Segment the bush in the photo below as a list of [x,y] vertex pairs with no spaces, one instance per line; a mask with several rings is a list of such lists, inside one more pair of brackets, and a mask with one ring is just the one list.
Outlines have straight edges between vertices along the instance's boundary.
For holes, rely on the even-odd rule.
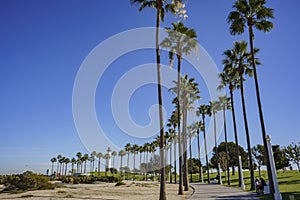
[[18,175],[14,175],[6,176],[4,183],[6,187],[7,188],[3,191],[22,190],[22,191],[29,190],[39,190],[50,189],[54,189],[55,186],[53,184],[49,183],[49,178],[43,175],[38,175],[33,173],[29,171],[27,171],[22,174]]
[[86,184],[90,184],[93,183],[97,181],[102,182],[112,182],[110,183],[116,182],[120,182],[122,179],[118,177],[108,176],[99,177],[87,176],[76,177],[72,176],[66,176],[59,179],[63,182],[61,183],[78,184],[82,183]]

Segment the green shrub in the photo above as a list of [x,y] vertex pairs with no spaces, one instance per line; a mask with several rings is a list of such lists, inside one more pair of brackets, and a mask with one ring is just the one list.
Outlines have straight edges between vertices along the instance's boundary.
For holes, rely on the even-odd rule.
[[49,178],[43,175],[38,175],[33,173],[29,171],[27,171],[22,174],[18,175],[14,175],[6,176],[4,183],[6,187],[7,188],[3,191],[22,190],[22,191],[31,190],[39,190],[50,189],[54,189],[54,185],[50,183],[49,182]]

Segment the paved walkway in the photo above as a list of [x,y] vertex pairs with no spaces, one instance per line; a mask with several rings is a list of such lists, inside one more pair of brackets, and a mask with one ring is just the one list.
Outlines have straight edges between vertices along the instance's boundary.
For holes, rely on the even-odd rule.
[[258,200],[255,193],[251,193],[245,192],[239,189],[235,188],[218,185],[210,184],[193,183],[191,184],[190,184],[194,189],[195,190],[193,195],[192,196],[189,200],[203,199],[212,200]]

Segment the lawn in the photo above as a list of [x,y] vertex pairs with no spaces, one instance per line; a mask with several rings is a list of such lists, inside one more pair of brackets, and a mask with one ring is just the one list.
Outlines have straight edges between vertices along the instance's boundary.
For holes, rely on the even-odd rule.
[[[284,200],[289,200],[291,199],[300,200],[300,172],[295,170],[293,171],[278,171],[277,174],[278,181],[279,185],[279,189],[282,195],[283,199]],[[248,171],[244,171],[243,174],[245,183],[246,191],[250,191],[250,173]],[[237,171],[234,176],[231,174],[231,186],[236,187],[238,187],[238,176]],[[271,195],[263,195],[258,197],[261,199],[268,200],[272,200]],[[227,185],[227,180],[225,177],[225,173],[222,173],[222,179],[223,185]],[[262,170],[261,175],[267,182],[267,172]],[[199,180],[199,175],[194,174],[193,177],[193,181],[196,181],[195,182]],[[210,175],[211,179],[211,180],[216,177],[217,173],[214,173]],[[258,172],[258,171],[255,171],[255,177],[259,179]],[[205,182],[206,180],[206,173],[204,176]]]

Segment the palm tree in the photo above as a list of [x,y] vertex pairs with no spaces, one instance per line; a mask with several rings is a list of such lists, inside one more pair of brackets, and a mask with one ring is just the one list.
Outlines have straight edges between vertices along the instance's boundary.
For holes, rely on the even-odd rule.
[[224,68],[228,70],[222,70],[224,71],[219,74],[219,77],[221,81],[221,83],[218,88],[219,90],[224,89],[227,84],[229,89],[230,94],[231,110],[232,114],[232,118],[234,130],[234,134],[236,146],[236,160],[238,160],[238,171],[239,183],[239,187],[241,187],[242,181],[242,172],[241,165],[239,157],[240,155],[239,148],[239,144],[237,130],[235,113],[234,100],[234,98],[233,91],[237,88],[238,84],[238,77],[237,73],[235,73],[233,65],[233,62],[234,61],[225,59],[223,62],[224,65],[228,65],[229,66]]
[[189,157],[190,161],[189,167],[190,171],[189,169],[190,173],[190,182],[192,182],[192,174],[193,176],[192,167],[192,138],[196,136],[197,126],[196,122],[187,127],[188,131],[189,143],[189,147],[190,159]]
[[145,152],[145,148],[143,144],[142,146],[139,146],[138,151],[140,155],[140,165],[139,172],[140,176],[139,174],[139,180],[141,180],[142,176],[141,163],[142,165],[142,153]]
[[115,157],[118,155],[116,151],[113,151],[111,155],[112,155],[113,159],[113,166],[112,164],[113,170],[113,177],[114,175],[115,161]]
[[[176,112],[178,111],[173,111],[172,115],[171,116],[168,120],[167,126],[172,129],[172,133],[171,140],[173,140],[174,150],[174,171],[175,177],[174,175],[175,183],[176,185],[177,181],[177,174],[176,157],[176,146],[178,142],[178,136],[176,134],[176,129],[178,122],[177,114]],[[170,173],[171,177],[170,182],[172,182],[172,176]],[[170,155],[170,159],[171,161],[171,157]]]
[[[178,88],[181,88],[180,80],[181,66],[182,56],[183,54],[190,55],[193,49],[197,52],[198,48],[197,41],[196,42],[197,35],[194,29],[190,29],[184,26],[185,25],[181,22],[177,22],[179,23],[172,23],[173,28],[166,28],[166,32],[168,33],[168,37],[163,40],[161,44],[162,47],[169,49],[170,63],[171,64],[173,63],[174,55],[175,54],[177,58],[177,78]],[[181,173],[182,161],[181,137],[180,128],[181,128],[180,123],[180,118],[181,112],[180,114],[181,107],[180,103],[177,103],[177,110],[178,132],[179,144],[178,142],[179,148],[179,170]],[[179,174],[179,189],[178,194],[181,195],[183,194],[182,181],[182,176],[180,172]],[[180,90],[178,90],[177,93],[177,101],[180,102]]]
[[[176,141],[175,142],[176,134],[175,129],[171,128],[168,129],[169,135],[168,141],[169,143],[169,151],[170,155],[169,153],[170,167],[170,183],[172,183],[172,172],[171,168],[172,164],[172,145],[176,146],[175,145]],[[176,157],[174,157],[175,162],[176,164]],[[176,174],[175,172],[175,176],[176,178]],[[176,148],[175,146],[174,148]],[[168,127],[168,124],[167,125]]]
[[273,23],[269,19],[274,19],[274,10],[265,6],[267,0],[239,0],[234,3],[233,8],[234,10],[229,14],[228,19],[228,23],[230,23],[230,33],[233,35],[239,34],[237,35],[243,34],[246,26],[248,27],[249,38],[252,63],[256,91],[256,95],[258,107],[263,140],[264,148],[264,153],[266,157],[266,161],[267,167],[268,177],[270,185],[270,193],[273,194],[274,192],[274,186],[272,174],[269,156],[270,157],[267,147],[267,138],[262,108],[258,79],[255,60],[254,35],[253,27],[260,31],[267,32],[271,31],[273,28]]
[[[175,12],[175,5],[173,4],[169,4],[168,5],[167,0],[130,0],[131,4],[137,3],[141,5],[138,11],[142,11],[145,7],[148,7],[156,9],[156,56],[157,70],[158,92],[159,111],[160,129],[160,137],[161,135],[160,148],[161,170],[160,196],[159,200],[166,200],[166,193],[165,172],[165,166],[163,165],[164,159],[164,153],[163,149],[164,143],[164,126],[163,121],[162,100],[161,74],[160,69],[161,68],[160,63],[161,63],[160,58],[159,38],[160,32],[160,22],[164,20],[165,12],[172,11],[170,12]],[[179,1],[181,0],[176,0]]]
[[72,176],[74,173],[74,166],[77,162],[75,158],[73,157],[71,160],[71,165],[72,163],[71,168],[72,168],[71,171]]
[[[225,60],[230,60],[234,63],[233,64],[232,66],[229,65],[225,65],[224,70],[231,70],[226,68],[231,68],[233,65],[234,69],[233,70],[237,73],[239,77],[238,82],[239,80],[239,85],[242,103],[243,115],[245,131],[246,135],[248,152],[249,162],[250,173],[251,185],[250,190],[254,190],[255,189],[254,174],[253,162],[251,154],[251,148],[250,135],[248,125],[247,115],[246,110],[246,106],[244,92],[244,75],[252,76],[252,70],[249,65],[250,64],[249,59],[250,54],[247,51],[247,43],[244,41],[238,42],[236,41],[233,48],[224,52]],[[258,51],[258,49],[256,49],[256,54]],[[260,63],[257,60],[256,63]]]
[[[82,159],[82,153],[81,152],[77,152],[76,157],[77,155],[77,172],[79,172],[80,164],[81,164],[80,160]],[[82,171],[81,172],[82,174]]]
[[206,155],[206,167],[207,173],[208,183],[210,183],[210,178],[209,167],[208,156],[207,147],[206,138],[205,121],[205,116],[208,115],[210,116],[211,115],[210,106],[208,105],[202,104],[204,105],[200,105],[199,109],[198,107],[198,112],[197,114],[202,116],[203,133],[204,137],[205,157]]
[[65,166],[65,175],[67,175],[67,167],[70,162],[70,159],[69,158],[65,158],[64,160]]
[[97,152],[96,151],[92,151],[91,156],[90,154],[92,162],[91,164],[92,164],[91,170],[92,168],[91,172],[94,172],[94,164],[95,158],[97,154]]
[[84,173],[86,173],[86,168],[87,160],[89,159],[89,155],[88,154],[84,154],[83,158],[82,156],[82,160],[84,163]]
[[[129,143],[128,142],[125,146],[125,150],[127,153],[127,168],[130,169],[129,164],[129,160],[131,148],[131,144]],[[128,178],[129,172],[127,172],[127,180]]]
[[52,164],[51,169],[51,176],[54,172],[54,163],[57,162],[57,161],[56,157],[52,157],[54,158],[50,158],[52,159],[50,160]]
[[145,165],[146,171],[145,170],[146,176],[145,178],[147,182],[148,177],[147,179],[148,173],[148,169],[149,167],[148,162],[149,158],[149,154],[151,146],[151,144],[149,143],[145,143],[144,145],[146,152],[146,162],[145,160],[146,166]]
[[202,121],[198,121],[196,122],[197,130],[197,148],[198,152],[199,166],[200,164],[199,169],[199,183],[201,179],[202,184],[204,182],[203,179],[203,174],[202,165],[200,159],[201,159],[200,150],[201,150],[200,147],[200,131],[203,131],[203,125]]
[[[198,83],[194,82],[194,78],[190,78],[189,79],[187,75],[182,76],[184,77],[180,77],[181,81],[172,81],[175,83],[175,87],[171,88],[170,90],[177,94],[179,90],[179,100],[180,98],[179,105],[180,103],[182,108],[180,111],[182,114],[183,123],[182,138],[181,136],[183,151],[184,149],[183,156],[183,177],[184,191],[188,191],[189,187],[188,180],[188,176],[187,178],[188,173],[187,152],[186,153],[187,147],[187,136],[186,132],[187,126],[187,111],[193,109],[193,103],[200,98],[199,95],[200,92],[198,88]],[[177,96],[174,101],[172,101],[178,104]],[[180,87],[179,89],[179,85],[180,83]]]
[[135,177],[136,172],[135,174],[136,171],[135,165],[136,161],[135,163],[136,159],[136,154],[138,153],[139,147],[137,144],[134,144],[131,149],[131,153],[133,154],[133,159],[134,157],[133,162],[133,167],[134,177],[135,179]]
[[62,155],[59,154],[56,158],[57,160],[57,175],[61,174],[60,173],[59,169],[60,171],[60,164],[59,160],[63,159],[62,158]]
[[101,164],[100,166],[101,162],[101,158],[103,158],[103,154],[100,152],[98,152],[96,156],[98,159],[98,176],[100,176],[100,174],[101,168],[100,170]]
[[[224,130],[225,142],[226,159],[227,163],[226,161],[227,167],[226,165],[227,171],[227,182],[229,186],[230,184],[230,180],[229,163],[229,154],[228,145],[227,136],[226,119],[226,110],[231,109],[230,104],[230,97],[229,99],[226,95],[224,96],[219,96],[219,102],[221,107],[223,111]],[[216,155],[218,155],[217,153]]]
[[211,101],[209,102],[210,104],[211,112],[213,116],[214,128],[214,134],[215,146],[217,162],[217,173],[218,171],[219,184],[222,184],[222,180],[220,172],[220,164],[218,154],[217,144],[216,127],[216,116],[217,112],[221,110],[220,103],[221,102],[215,101]]
[[123,158],[126,154],[126,152],[124,150],[120,150],[118,154],[120,157],[120,174],[122,178],[123,172]]

